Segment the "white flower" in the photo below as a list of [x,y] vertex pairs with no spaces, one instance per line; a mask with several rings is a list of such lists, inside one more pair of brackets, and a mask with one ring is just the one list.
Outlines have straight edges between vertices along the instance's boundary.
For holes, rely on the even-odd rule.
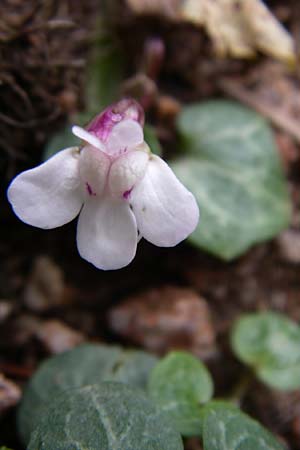
[[86,130],[76,126],[71,131],[85,142],[81,148],[74,147],[62,150],[41,165],[18,175],[11,183],[8,189],[8,198],[17,216],[26,223],[44,229],[59,227],[71,221],[79,214],[77,230],[77,244],[80,255],[98,268],[106,270],[120,268],[129,264],[135,256],[138,241],[141,236],[155,245],[165,247],[174,246],[187,237],[197,226],[199,215],[198,207],[193,195],[183,186],[166,163],[161,158],[152,154],[143,139],[143,114],[139,105],[131,100],[123,100],[96,117]]

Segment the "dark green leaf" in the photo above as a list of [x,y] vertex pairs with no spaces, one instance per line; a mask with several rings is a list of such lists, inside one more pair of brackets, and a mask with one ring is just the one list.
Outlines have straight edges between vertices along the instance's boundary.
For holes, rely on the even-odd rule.
[[272,312],[247,314],[237,321],[232,331],[231,339],[233,351],[244,362],[252,367],[260,379],[266,383],[276,388],[285,390],[290,389],[295,389],[300,387],[300,327],[283,315]]
[[290,217],[290,202],[277,151],[270,127],[262,117],[237,103],[226,101],[212,101],[185,107],[178,119],[178,130],[181,136],[181,151],[187,155],[173,164],[174,169],[181,180],[196,196],[202,213],[199,226],[191,237],[193,243],[210,252],[224,259],[229,260],[241,254],[254,244],[271,238],[288,225]]
[[72,387],[80,387],[84,385],[98,383],[105,380],[113,380],[120,381],[131,384],[143,389],[145,388],[147,381],[147,376],[157,361],[155,357],[144,352],[138,351],[123,351],[121,348],[94,344],[84,344],[70,351],[51,357],[42,364],[31,379],[25,391],[18,414],[18,429],[24,443],[28,443],[30,434],[35,427],[37,421],[45,404],[52,401],[55,396],[59,396],[61,392]]
[[122,53],[114,43],[111,41],[98,46],[94,53],[88,67],[87,88],[86,111],[90,116],[90,118],[99,113],[103,109],[118,99],[120,92],[120,85],[123,77],[124,67],[124,57]]
[[146,124],[145,123],[144,130],[144,138],[146,142],[150,148],[151,152],[159,156],[162,154],[162,149],[159,141],[156,134],[155,129],[155,128],[150,125]]
[[213,383],[210,374],[204,365],[197,359],[190,354],[185,352],[171,352],[154,367],[149,379],[149,392],[156,404],[160,406],[163,411],[167,413],[174,423],[178,431],[185,436],[201,434],[201,405],[208,401],[212,397],[213,391]]
[[125,384],[107,382],[96,385],[67,390],[58,398],[53,400],[50,407],[45,412],[31,438],[28,450],[139,450],[184,450],[180,435],[176,432],[163,414],[159,412],[149,399],[141,392]]
[[271,433],[254,420],[233,406],[222,402],[213,401],[205,406],[203,412],[203,440],[204,450],[284,450],[284,448],[275,438]]
[[145,390],[147,385],[149,376],[158,359],[154,356],[150,354],[143,351],[132,350],[128,350],[121,353],[119,360],[114,369],[113,374],[108,378],[114,380],[129,384],[133,386],[139,387]]
[[67,126],[57,133],[53,135],[53,136],[49,141],[44,150],[43,156],[43,160],[45,161],[61,150],[74,146],[79,146],[80,142],[78,138],[72,134],[71,130],[71,126],[69,123]]

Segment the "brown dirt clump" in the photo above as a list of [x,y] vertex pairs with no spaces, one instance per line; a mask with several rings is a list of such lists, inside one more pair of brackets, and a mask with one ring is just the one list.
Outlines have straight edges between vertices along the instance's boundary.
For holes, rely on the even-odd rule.
[[0,96],[1,102],[0,125],[0,159],[1,173],[6,175],[6,180],[13,175],[18,161],[34,158],[37,160],[39,151],[49,134],[66,115],[73,112],[81,105],[84,71],[86,61],[87,45],[91,27],[95,16],[94,11],[97,6],[97,0],[88,0],[84,2],[73,0],[47,0],[42,2],[37,0],[2,0],[1,5],[0,34]]

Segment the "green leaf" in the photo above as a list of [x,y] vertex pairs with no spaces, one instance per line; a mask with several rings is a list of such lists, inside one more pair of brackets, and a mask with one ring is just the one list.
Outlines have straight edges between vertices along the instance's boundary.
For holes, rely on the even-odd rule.
[[210,402],[204,409],[203,414],[203,442],[204,450],[284,450],[284,448],[275,438],[271,433],[254,420],[233,406],[220,402]]
[[83,344],[70,351],[54,356],[46,360],[38,369],[30,380],[28,385],[25,390],[21,404],[18,413],[18,429],[24,443],[27,444],[29,440],[30,434],[35,427],[44,405],[52,401],[55,396],[59,396],[64,390],[74,387],[80,387],[84,385],[98,383],[105,380],[115,380],[134,385],[142,389],[146,388],[147,377],[157,360],[154,356],[141,351],[124,351],[120,348],[116,347],[92,344]]
[[0,450],[11,450],[13,449],[9,449],[9,448],[5,446],[2,446],[1,445]]
[[60,397],[53,400],[48,410],[45,409],[37,428],[32,434],[28,450],[130,450],[184,450],[180,434],[176,432],[166,418],[143,393],[127,385],[119,383],[106,382],[101,384],[66,390]]
[[69,123],[65,128],[53,135],[48,142],[44,150],[43,155],[43,161],[45,161],[61,150],[74,146],[80,146],[80,141],[76,136],[72,134],[71,130],[71,126]]
[[88,67],[87,94],[87,105],[86,110],[91,117],[99,113],[103,109],[118,99],[120,92],[120,85],[123,77],[124,67],[124,56],[117,46],[112,42],[106,42],[105,45],[101,44],[99,46],[95,51]]
[[273,367],[262,367],[257,371],[257,375],[262,381],[270,386],[279,390],[285,391],[299,389],[300,385],[300,362],[298,361],[297,363],[283,368]]
[[118,381],[132,385],[140,388],[145,390],[147,386],[149,376],[153,368],[157,364],[158,358],[150,354],[143,351],[133,350],[127,350],[122,352],[118,361],[113,369],[113,373],[105,378],[110,380]]
[[187,154],[174,163],[173,167],[179,178],[195,195],[199,204],[201,215],[200,224],[191,237],[191,241],[196,245],[226,260],[239,256],[254,244],[271,238],[288,225],[291,211],[289,198],[277,151],[270,127],[261,116],[237,103],[219,100],[206,102],[185,107],[179,116],[177,125],[181,138],[181,151]]
[[274,312],[264,312],[245,315],[238,320],[233,328],[231,336],[231,344],[234,352],[239,359],[253,368],[259,378],[270,386],[283,390],[295,389],[300,387],[300,327],[285,316]]
[[213,393],[213,383],[210,374],[204,365],[197,359],[188,353],[182,352],[171,352],[154,367],[149,379],[149,392],[151,397],[162,410],[169,415],[175,425],[176,429],[183,435],[188,436],[201,435],[201,406],[211,398]]
[[144,139],[150,148],[151,152],[159,156],[162,154],[162,150],[161,145],[157,137],[156,132],[154,127],[148,124],[145,124],[144,129]]

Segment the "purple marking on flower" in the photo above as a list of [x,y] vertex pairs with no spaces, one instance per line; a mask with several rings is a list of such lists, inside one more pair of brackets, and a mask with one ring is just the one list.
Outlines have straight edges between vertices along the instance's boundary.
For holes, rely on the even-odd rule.
[[91,196],[96,196],[96,193],[94,193],[89,183],[87,182],[85,183],[87,190],[88,194]]
[[123,197],[125,200],[129,200],[128,199],[131,193],[133,188],[132,188],[128,190],[123,193]]
[[116,114],[109,108],[102,113],[97,116],[87,127],[87,131],[94,134],[104,142],[106,141],[114,125],[118,124],[122,120],[122,116],[120,114]]
[[117,103],[107,108],[101,113],[94,118],[86,128],[88,132],[92,133],[103,142],[105,143],[107,140],[111,131],[116,124],[125,119],[131,119],[138,122],[143,126],[144,122],[144,114],[143,110],[139,104],[135,100],[131,99],[123,99]]

